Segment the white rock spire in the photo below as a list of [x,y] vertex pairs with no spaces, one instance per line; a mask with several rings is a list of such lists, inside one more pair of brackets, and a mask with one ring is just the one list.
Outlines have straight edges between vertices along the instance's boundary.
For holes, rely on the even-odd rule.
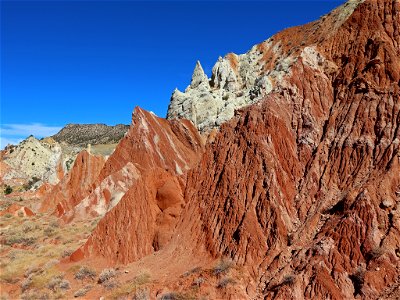
[[199,86],[199,85],[203,83],[207,83],[208,85],[208,78],[203,69],[200,63],[200,61],[197,61],[192,77],[191,84],[190,83],[191,88],[195,88]]

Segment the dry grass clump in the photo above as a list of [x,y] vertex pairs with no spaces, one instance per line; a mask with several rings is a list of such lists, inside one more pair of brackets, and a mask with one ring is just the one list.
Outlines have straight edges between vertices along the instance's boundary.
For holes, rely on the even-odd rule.
[[233,284],[236,282],[231,278],[227,277],[222,279],[218,282],[217,287],[219,289],[226,288],[229,284]]
[[192,300],[196,299],[196,297],[190,294],[177,292],[169,292],[165,294],[164,293],[161,297],[161,300]]
[[102,284],[109,280],[117,275],[115,269],[111,268],[107,269],[104,269],[100,274],[98,279],[98,283]]
[[86,285],[86,286],[78,290],[74,293],[74,297],[82,297],[86,295],[92,288],[92,286],[90,285]]
[[49,292],[45,291],[37,290],[28,290],[21,295],[21,299],[24,300],[43,300],[54,299],[54,298],[50,296]]
[[91,269],[86,266],[82,266],[74,275],[74,278],[77,279],[81,280],[88,279],[94,280],[96,276],[96,272],[95,271]]
[[47,287],[51,290],[55,292],[58,290],[65,290],[70,289],[70,285],[69,281],[64,279],[64,275],[57,275],[50,279],[50,280],[47,285]]
[[221,259],[219,263],[214,267],[213,271],[214,275],[217,275],[222,274],[228,272],[233,266],[233,262],[227,259]]
[[[143,284],[144,285],[148,283],[150,279],[150,275],[146,273],[137,276],[132,280],[129,281],[122,285],[121,285],[114,291],[110,294],[110,298],[113,299],[120,299],[128,296],[133,294],[136,296],[132,299],[143,299],[139,297],[141,296],[148,295],[149,293],[147,289],[143,288]],[[149,299],[147,298],[142,298],[145,299]]]

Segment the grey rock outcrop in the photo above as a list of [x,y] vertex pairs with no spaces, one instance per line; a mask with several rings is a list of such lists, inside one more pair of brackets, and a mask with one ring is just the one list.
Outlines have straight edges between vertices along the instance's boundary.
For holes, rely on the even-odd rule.
[[[263,57],[263,53],[258,46],[254,46],[250,51],[242,55],[237,55],[233,53],[228,54],[224,58],[220,57],[212,69],[212,77],[209,79],[202,69],[200,62],[197,63],[192,76],[191,83],[183,93],[177,89],[173,92],[167,114],[167,119],[178,118],[186,118],[192,121],[200,131],[205,132],[213,128],[219,127],[222,123],[233,117],[235,109],[240,108],[253,103],[271,91],[273,87],[273,78],[277,76],[281,77],[288,71],[284,66],[284,62],[291,64],[289,60],[285,56],[281,63],[276,65],[277,69],[265,73],[262,66],[259,62]],[[269,47],[278,54],[279,48],[269,40],[262,43]]]

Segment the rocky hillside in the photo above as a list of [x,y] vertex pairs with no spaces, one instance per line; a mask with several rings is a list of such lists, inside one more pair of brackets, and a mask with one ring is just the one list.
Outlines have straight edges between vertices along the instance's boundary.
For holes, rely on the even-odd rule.
[[124,125],[120,124],[113,126],[108,126],[104,124],[68,124],[52,137],[55,140],[60,143],[64,142],[68,144],[78,146],[85,147],[89,144],[95,145],[100,144],[110,144],[117,143],[124,135],[129,129],[129,125]]
[[16,187],[23,185],[28,186],[29,181],[33,180],[38,183],[36,187],[44,183],[57,184],[72,167],[77,156],[81,151],[86,149],[90,143],[92,146],[88,150],[97,155],[108,157],[114,150],[118,142],[126,133],[129,128],[129,125],[123,125],[109,126],[102,124],[87,124],[83,125],[75,124],[69,124],[54,136],[45,138],[39,140],[32,136],[24,140],[18,145],[12,145],[1,151],[1,159],[2,167],[0,175],[0,182],[6,184]]

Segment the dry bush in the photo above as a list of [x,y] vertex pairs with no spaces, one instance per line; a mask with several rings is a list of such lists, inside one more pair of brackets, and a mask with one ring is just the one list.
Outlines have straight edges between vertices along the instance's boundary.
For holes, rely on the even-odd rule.
[[81,280],[89,278],[90,279],[94,280],[96,276],[96,272],[95,271],[91,269],[86,266],[82,266],[74,275],[74,278],[77,279]]
[[227,278],[229,277],[225,278],[224,278],[218,282],[217,287],[219,289],[226,288],[229,284],[233,284],[236,282],[231,278]]
[[196,267],[186,272],[182,275],[182,277],[186,277],[191,275],[192,274],[198,273],[202,271],[203,270],[199,267]]
[[228,272],[232,267],[233,265],[232,261],[226,259],[222,259],[217,265],[217,266],[214,267],[213,272],[216,276],[217,275]]
[[203,284],[205,281],[206,280],[202,277],[198,277],[200,278],[195,279],[192,284],[192,285],[200,287],[202,283]]
[[81,297],[86,295],[92,288],[92,286],[90,285],[86,285],[86,286],[80,289],[74,293],[74,297]]
[[98,283],[102,284],[103,283],[107,281],[116,276],[117,273],[116,273],[115,269],[111,268],[107,269],[105,269],[101,272],[99,276]]
[[196,297],[190,294],[185,293],[173,292],[169,292],[161,296],[161,300],[192,300],[196,299]]
[[53,299],[53,297],[50,297],[49,293],[48,293],[44,291],[33,289],[35,290],[29,290],[25,292],[21,295],[21,299],[24,300],[46,300]]
[[47,285],[47,287],[51,290],[55,292],[61,289],[61,290],[65,290],[70,289],[70,284],[68,280],[63,279],[64,276],[62,275],[57,275],[50,279],[50,280]]
[[120,299],[132,294],[136,294],[136,298],[133,299],[149,299],[147,298],[139,298],[140,295],[148,294],[148,293],[147,289],[143,289],[142,285],[144,285],[149,282],[150,278],[150,274],[144,273],[137,276],[132,280],[131,280],[120,286],[115,291],[114,290],[110,296],[111,299]]

